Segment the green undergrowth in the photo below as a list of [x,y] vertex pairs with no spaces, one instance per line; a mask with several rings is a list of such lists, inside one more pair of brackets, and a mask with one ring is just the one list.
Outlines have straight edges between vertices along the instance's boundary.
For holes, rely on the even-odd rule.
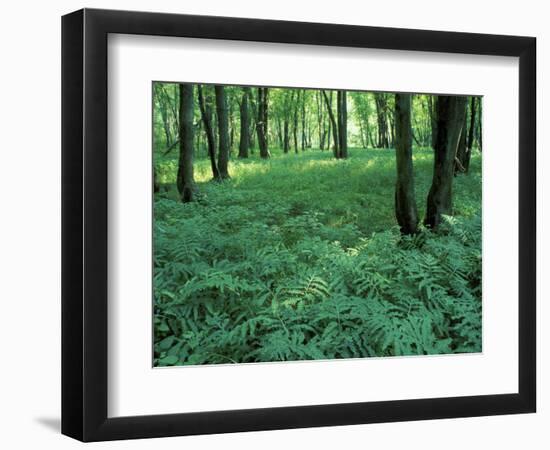
[[[481,352],[481,182],[479,154],[473,157],[470,174],[455,177],[455,216],[449,217],[436,233],[422,229],[414,238],[400,236],[393,213],[393,191],[395,180],[395,156],[393,151],[353,149],[347,161],[335,160],[329,152],[313,151],[284,155],[276,152],[268,162],[254,158],[230,163],[231,180],[221,183],[210,182],[208,161],[200,160],[196,162],[197,201],[186,205],[179,202],[173,186],[177,165],[173,156],[155,158],[160,182],[164,184],[154,203],[154,256],[155,366],[278,361]],[[414,149],[414,163],[419,214],[423,214],[434,161],[430,150]]]

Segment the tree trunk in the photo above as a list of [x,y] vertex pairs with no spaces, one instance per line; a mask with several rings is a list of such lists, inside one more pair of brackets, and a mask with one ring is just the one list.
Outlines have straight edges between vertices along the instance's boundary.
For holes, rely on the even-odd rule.
[[306,91],[302,90],[301,113],[301,150],[304,151],[307,146],[306,122],[305,117],[306,119],[306,111],[305,107],[306,97]]
[[411,105],[411,96],[408,94],[395,94],[395,117],[396,139],[395,143],[396,153],[396,157],[397,177],[395,195],[395,212],[397,221],[403,234],[413,234],[417,232],[418,220],[418,216],[416,204],[412,155]]
[[224,86],[215,85],[216,108],[218,123],[218,144],[219,148],[218,153],[218,169],[221,180],[229,178],[228,168],[229,154],[230,149],[229,144],[228,115],[228,110]]
[[166,147],[170,147],[173,141],[171,133],[169,120],[168,115],[168,109],[166,104],[166,100],[162,91],[159,84],[155,83],[154,88],[155,86],[155,95],[161,116],[162,121],[165,134],[166,143]]
[[250,141],[249,138],[249,117],[248,98],[249,94],[247,93],[248,88],[244,88],[240,106],[240,133],[239,152],[238,154],[239,158],[248,158],[249,154]]
[[289,126],[289,122],[288,117],[285,116],[283,126],[283,149],[284,153],[288,153],[290,147]]
[[435,228],[441,223],[442,215],[452,215],[452,193],[453,171],[456,152],[463,130],[466,97],[456,96],[439,96],[437,103],[437,132],[436,147],[434,153],[434,166],[432,184],[428,195],[426,216],[424,222],[427,227]]
[[470,104],[470,123],[468,133],[466,156],[463,164],[466,172],[468,172],[470,163],[473,146],[475,125],[476,121],[476,98],[472,96]]
[[337,104],[338,124],[338,135],[339,139],[338,158],[347,158],[348,154],[347,147],[347,95],[346,91],[340,90],[337,94],[338,100]]
[[387,119],[387,101],[384,93],[375,93],[375,97],[377,113],[378,133],[378,148],[389,148],[388,128]]
[[340,154],[339,144],[338,127],[332,108],[331,102],[332,96],[332,91],[331,93],[331,97],[330,101],[324,89],[322,92],[324,97],[331,124],[334,146],[334,155],[337,159]]
[[210,160],[213,177],[215,180],[219,180],[220,176],[216,160],[215,142],[214,133],[212,127],[212,108],[210,102],[207,103],[205,100],[202,86],[199,83],[198,88],[199,107],[206,134],[208,154]]
[[462,125],[462,130],[457,148],[455,157],[454,174],[463,173],[466,171],[464,165],[466,157],[466,147],[467,141],[466,137],[467,131],[466,125],[467,119],[466,107],[465,109]]
[[430,119],[431,129],[431,146],[435,152],[437,137],[437,105],[438,97],[434,96],[428,95],[428,107]]
[[177,186],[180,196],[183,202],[191,202],[193,199],[194,183],[193,164],[193,142],[194,138],[193,119],[193,111],[194,107],[193,96],[193,84],[179,84],[179,96],[180,100],[179,115],[180,121],[179,125],[180,147],[180,152],[178,165]]
[[268,116],[267,109],[267,88],[258,88],[257,113],[257,130],[258,142],[260,153],[261,158],[266,159],[270,157],[268,149],[267,134],[267,120]]
[[479,97],[477,102],[479,107],[478,110],[479,111],[477,122],[477,139],[479,147],[479,150],[481,153],[482,149],[482,99],[483,98]]

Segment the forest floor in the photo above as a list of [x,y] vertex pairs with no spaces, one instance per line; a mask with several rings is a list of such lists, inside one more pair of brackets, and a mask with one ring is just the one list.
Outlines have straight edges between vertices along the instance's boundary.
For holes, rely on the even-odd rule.
[[[155,365],[168,365],[272,361],[469,352],[481,351],[481,155],[474,153],[469,174],[456,176],[453,184],[455,216],[436,233],[424,230],[415,238],[401,238],[394,217],[395,155],[394,150],[352,149],[348,160],[335,160],[329,151],[307,150],[298,154],[275,151],[270,160],[261,160],[257,153],[246,160],[230,160],[230,181],[213,183],[208,159],[196,160],[197,201],[189,204],[179,202],[174,183],[177,169],[176,154],[156,159],[158,179],[165,188],[155,196]],[[433,170],[432,149],[413,150],[417,205],[422,219]]]

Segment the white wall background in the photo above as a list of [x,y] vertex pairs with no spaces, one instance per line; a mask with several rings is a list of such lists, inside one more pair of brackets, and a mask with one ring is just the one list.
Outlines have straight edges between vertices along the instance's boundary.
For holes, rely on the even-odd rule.
[[59,434],[60,396],[60,15],[82,7],[109,8],[342,23],[536,36],[538,40],[539,260],[539,412],[535,415],[510,416],[249,433],[95,444],[93,448],[173,448],[214,449],[299,448],[304,446],[329,449],[339,446],[439,449],[487,448],[514,449],[518,448],[545,449],[550,446],[550,390],[544,382],[550,372],[550,356],[546,349],[550,339],[550,328],[543,325],[550,319],[549,308],[542,300],[549,293],[548,256],[542,255],[550,250],[550,238],[541,231],[550,220],[542,199],[548,198],[550,183],[542,181],[543,167],[549,169],[550,157],[543,151],[544,129],[543,103],[549,106],[550,34],[544,2],[534,0],[490,2],[464,0],[450,4],[436,0],[395,0],[383,2],[279,0],[275,2],[206,0],[191,2],[123,0],[77,2],[65,0],[46,2],[20,0],[3,4],[0,20],[1,45],[0,123],[1,137],[0,190],[3,216],[0,225],[0,296],[2,308],[0,331],[1,364],[0,379],[0,445],[4,448],[75,448],[82,445]]

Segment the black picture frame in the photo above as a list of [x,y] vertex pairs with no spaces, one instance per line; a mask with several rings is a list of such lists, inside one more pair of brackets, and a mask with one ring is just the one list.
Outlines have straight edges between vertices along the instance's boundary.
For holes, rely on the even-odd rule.
[[[234,18],[84,9],[62,17],[62,433],[83,441],[91,441],[341,425],[536,412],[536,90],[536,38],[477,34]],[[457,397],[287,407],[109,418],[107,414],[108,387],[107,294],[107,193],[107,38],[110,33],[284,43],[519,57],[519,292],[519,386],[518,393]]]

